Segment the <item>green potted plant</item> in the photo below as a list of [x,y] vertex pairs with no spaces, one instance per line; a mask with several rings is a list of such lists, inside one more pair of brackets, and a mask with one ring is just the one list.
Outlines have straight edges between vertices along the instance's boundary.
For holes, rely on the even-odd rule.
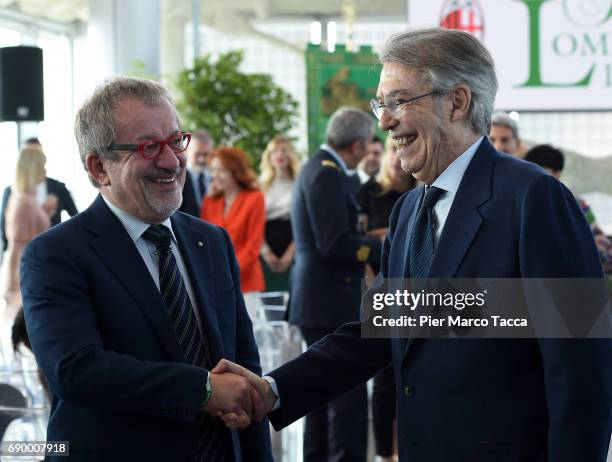
[[196,59],[192,68],[186,69],[180,73],[176,81],[179,98],[178,105],[184,127],[189,130],[204,128],[210,132],[217,144],[237,146],[244,150],[250,158],[255,168],[259,166],[260,156],[269,140],[279,134],[286,134],[296,123],[298,104],[291,95],[274,83],[271,76],[264,74],[247,74],[240,71],[240,65],[243,59],[243,51],[231,51],[219,56],[215,63],[209,54]]

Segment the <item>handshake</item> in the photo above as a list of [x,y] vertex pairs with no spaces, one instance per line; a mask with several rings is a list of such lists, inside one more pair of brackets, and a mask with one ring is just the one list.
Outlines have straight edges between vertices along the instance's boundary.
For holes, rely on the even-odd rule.
[[250,425],[253,419],[260,421],[265,415],[273,409],[277,398],[267,380],[260,377],[249,370],[228,360],[221,359],[210,372],[210,380],[212,393],[203,410],[215,417],[220,417],[228,428],[242,429]]

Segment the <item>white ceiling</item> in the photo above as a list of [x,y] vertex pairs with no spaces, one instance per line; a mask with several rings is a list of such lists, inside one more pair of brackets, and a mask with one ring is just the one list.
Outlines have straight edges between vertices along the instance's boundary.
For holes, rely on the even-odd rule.
[[76,20],[87,21],[89,14],[88,0],[0,0],[0,7],[5,8],[9,8],[25,14],[55,21],[62,22],[70,22]]
[[[201,21],[209,25],[235,23],[237,18],[245,19],[304,18],[342,17],[343,7],[353,4],[358,19],[370,16],[383,17],[406,17],[407,0],[245,0],[200,0]],[[89,0],[0,0],[0,8],[9,8],[25,14],[60,22],[70,22],[76,20],[87,21],[89,14]],[[191,0],[162,0],[162,14],[191,20],[192,4]]]

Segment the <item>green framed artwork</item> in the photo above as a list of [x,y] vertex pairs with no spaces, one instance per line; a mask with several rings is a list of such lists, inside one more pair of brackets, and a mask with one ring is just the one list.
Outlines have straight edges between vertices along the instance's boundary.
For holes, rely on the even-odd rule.
[[340,106],[354,106],[370,112],[369,102],[375,95],[378,84],[381,67],[370,46],[362,46],[357,52],[347,51],[345,45],[336,45],[335,51],[331,53],[323,49],[318,45],[310,44],[306,51],[308,118],[308,132],[309,152],[314,151],[319,145],[325,141],[325,131],[327,122],[332,113]]

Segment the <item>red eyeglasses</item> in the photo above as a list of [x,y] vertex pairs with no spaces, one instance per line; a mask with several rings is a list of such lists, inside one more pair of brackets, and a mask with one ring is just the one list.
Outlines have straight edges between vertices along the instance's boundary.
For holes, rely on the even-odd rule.
[[181,132],[172,136],[171,136],[164,140],[147,140],[137,144],[112,144],[107,147],[107,150],[118,150],[137,151],[146,159],[152,159],[157,157],[161,152],[164,146],[167,145],[176,154],[184,152],[187,148],[191,139],[191,133],[187,132]]

